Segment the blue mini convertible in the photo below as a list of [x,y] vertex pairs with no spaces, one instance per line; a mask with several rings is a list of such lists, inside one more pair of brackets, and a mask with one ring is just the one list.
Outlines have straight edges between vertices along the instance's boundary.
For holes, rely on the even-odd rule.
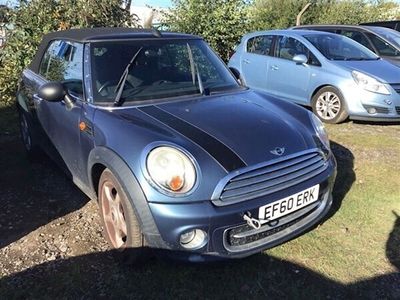
[[22,138],[29,156],[37,158],[39,147],[62,164],[78,187],[92,199],[97,199],[105,236],[113,248],[121,249],[136,248],[132,261],[144,259],[142,254],[147,247],[170,250],[192,261],[216,258],[235,258],[247,256],[287,241],[304,232],[319,221],[328,211],[332,202],[331,194],[336,174],[336,163],[331,151],[328,138],[319,119],[303,108],[241,86],[226,67],[201,38],[190,35],[144,30],[100,28],[60,31],[45,36],[32,63],[23,73],[17,95]]

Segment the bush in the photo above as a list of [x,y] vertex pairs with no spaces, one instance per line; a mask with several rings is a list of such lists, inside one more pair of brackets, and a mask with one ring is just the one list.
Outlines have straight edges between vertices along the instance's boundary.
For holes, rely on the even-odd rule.
[[365,0],[283,0],[279,1],[271,0],[255,0],[250,6],[250,13],[252,22],[251,29],[256,30],[283,29],[296,25],[296,16],[307,3],[312,3],[308,10],[304,13],[301,22],[303,24],[357,24],[370,21],[383,20],[393,17],[390,13],[400,6],[393,1],[379,0],[381,1]]
[[19,6],[10,13],[9,20],[14,28],[8,32],[6,46],[0,51],[0,105],[9,105],[14,102],[18,81],[23,70],[31,61],[44,34],[53,31],[83,27],[124,26],[136,26],[136,20],[131,17],[128,10],[122,9],[122,0],[32,0],[30,1],[20,1]]
[[170,26],[173,31],[175,31],[199,35],[204,38],[219,55],[223,60],[227,61],[232,50],[239,41],[241,37],[248,29],[248,22],[246,1],[242,0],[221,0],[217,1],[211,0],[174,0],[174,6],[166,16],[166,21]]

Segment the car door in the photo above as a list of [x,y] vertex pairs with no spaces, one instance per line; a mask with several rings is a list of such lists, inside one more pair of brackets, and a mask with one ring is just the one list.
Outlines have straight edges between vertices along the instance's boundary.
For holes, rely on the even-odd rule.
[[[294,38],[280,35],[275,42],[274,52],[274,56],[270,61],[268,72],[269,88],[272,94],[290,101],[302,104],[310,104],[309,93],[310,82],[319,70],[314,68],[319,68],[320,64],[316,57],[312,53],[302,42]],[[308,64],[297,64],[292,60],[294,56],[302,54],[308,57]]]
[[58,40],[51,42],[42,59],[39,70],[39,77],[42,84],[51,81],[57,81],[62,82],[73,101],[73,106],[67,105],[64,101],[54,102],[50,102],[40,98],[37,93],[33,95],[33,100],[39,121],[44,131],[59,154],[63,162],[73,177],[75,177],[83,172],[81,165],[80,146],[81,131],[79,125],[84,118],[83,103],[83,44],[68,41]]
[[271,58],[273,45],[274,37],[273,35],[262,35],[249,38],[246,44],[246,48],[243,52],[241,59],[241,67],[243,76],[245,80],[246,85],[252,88],[259,89],[268,90],[268,79],[267,75],[269,63],[269,59]]

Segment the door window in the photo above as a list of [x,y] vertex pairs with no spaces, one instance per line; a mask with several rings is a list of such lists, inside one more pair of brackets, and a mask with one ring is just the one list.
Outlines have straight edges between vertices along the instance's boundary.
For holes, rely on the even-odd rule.
[[60,40],[52,42],[43,56],[39,70],[39,74],[41,75],[50,81],[59,81],[64,83],[68,90],[79,95],[83,95],[83,88],[82,84],[83,74],[83,44]]
[[383,56],[398,56],[400,55],[399,51],[389,44],[374,34],[370,33],[367,33],[367,34],[371,41],[374,45],[378,52],[378,55]]
[[290,60],[292,60],[295,55],[301,55],[299,54],[305,55],[308,59],[308,64],[318,66],[322,65],[315,56],[304,44],[297,40],[293,38],[284,36],[279,36],[275,46],[275,55],[279,58]]
[[247,43],[247,52],[256,54],[265,55],[271,55],[273,36],[267,35],[263,35],[261,36],[257,36],[249,39]]
[[341,30],[340,34],[352,39],[357,42],[371,50],[371,51],[375,52],[372,46],[364,34],[360,32],[351,30]]

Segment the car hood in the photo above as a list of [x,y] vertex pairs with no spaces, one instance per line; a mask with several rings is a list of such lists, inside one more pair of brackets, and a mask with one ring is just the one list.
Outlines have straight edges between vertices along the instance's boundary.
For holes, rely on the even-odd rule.
[[[246,91],[238,93],[203,97],[192,100],[166,103],[142,107],[138,109],[200,146],[224,167],[228,172],[237,168],[255,164],[280,157],[272,152],[278,147],[284,150],[284,156],[310,148],[312,141],[310,131],[301,122],[279,107],[279,99],[277,104],[267,100],[261,95],[252,91]],[[292,105],[288,107],[294,111],[304,109]]]
[[396,66],[400,67],[400,57],[398,56],[396,57],[382,57],[382,58],[395,65]]
[[400,76],[400,68],[387,61],[383,59],[378,60],[364,61],[335,61],[335,63],[351,70],[356,70],[367,74],[377,79],[382,82],[391,83],[398,83]]

